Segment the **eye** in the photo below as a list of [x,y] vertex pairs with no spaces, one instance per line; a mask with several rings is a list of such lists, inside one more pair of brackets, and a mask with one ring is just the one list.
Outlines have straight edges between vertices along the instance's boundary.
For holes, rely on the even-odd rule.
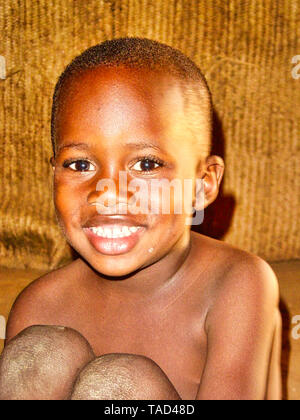
[[80,159],[78,160],[66,161],[63,163],[63,167],[65,168],[69,168],[73,171],[78,172],[90,172],[94,170],[95,168],[91,170],[90,171],[90,166],[94,166],[88,160]]
[[160,160],[156,158],[145,157],[143,158],[138,160],[132,167],[133,170],[140,172],[151,172],[151,171],[163,166],[164,166],[163,162]]

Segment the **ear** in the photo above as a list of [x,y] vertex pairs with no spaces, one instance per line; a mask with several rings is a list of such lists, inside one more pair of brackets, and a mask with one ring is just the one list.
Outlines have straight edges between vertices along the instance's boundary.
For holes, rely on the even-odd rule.
[[49,161],[52,167],[53,172],[55,169],[55,158],[56,157],[52,156]]
[[225,165],[223,160],[221,157],[214,155],[207,157],[204,163],[202,164],[197,177],[201,179],[202,184],[200,189],[196,191],[196,202],[203,203],[203,198],[201,201],[199,194],[204,194],[204,207],[198,208],[196,203],[195,210],[201,210],[205,208],[215,200],[219,192],[220,185],[224,172]]

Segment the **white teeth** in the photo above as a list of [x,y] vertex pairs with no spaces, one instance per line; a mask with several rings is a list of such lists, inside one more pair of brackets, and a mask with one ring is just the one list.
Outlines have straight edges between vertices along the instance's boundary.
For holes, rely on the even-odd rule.
[[[111,232],[111,229],[105,228],[104,229],[103,236],[106,237],[111,237],[113,236]],[[98,232],[97,233],[98,235]]]
[[129,226],[124,226],[122,229],[122,235],[129,236],[131,235],[131,232],[129,228],[127,227]]
[[134,233],[138,230],[138,227],[133,226],[135,227],[130,227],[129,230]]
[[115,226],[112,229],[107,227],[91,227],[92,232],[97,235],[106,238],[120,238],[129,236],[136,232],[140,228],[137,226],[130,227],[126,226],[120,227],[120,228]]

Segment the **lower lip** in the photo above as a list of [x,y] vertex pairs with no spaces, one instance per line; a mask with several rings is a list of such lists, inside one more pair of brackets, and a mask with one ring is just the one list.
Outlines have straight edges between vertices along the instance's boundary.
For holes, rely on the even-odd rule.
[[146,230],[146,228],[142,227],[137,232],[133,233],[129,236],[121,238],[107,238],[101,237],[94,233],[88,228],[83,229],[87,236],[90,242],[97,251],[103,254],[108,255],[118,255],[126,253],[133,249],[136,245]]

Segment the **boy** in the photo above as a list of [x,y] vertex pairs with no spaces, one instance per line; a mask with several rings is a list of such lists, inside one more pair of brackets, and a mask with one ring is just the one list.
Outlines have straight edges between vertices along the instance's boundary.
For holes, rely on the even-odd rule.
[[[105,42],[89,49],[73,60],[60,77],[54,93],[51,124],[53,145],[54,197],[57,218],[66,238],[79,255],[77,260],[38,279],[22,292],[14,304],[7,326],[7,344],[0,361],[0,399],[44,398],[45,393],[40,384],[47,383],[52,392],[49,398],[94,399],[280,399],[280,317],[278,309],[278,288],[276,278],[269,265],[259,257],[217,240],[190,231],[191,213],[185,206],[182,212],[174,211],[181,199],[178,188],[169,202],[165,193],[154,194],[153,181],[179,181],[182,188],[186,180],[192,180],[191,205],[200,212],[216,199],[225,166],[221,157],[210,155],[212,126],[212,108],[210,94],[204,78],[196,65],[177,50],[154,41],[136,38],[125,38]],[[37,348],[41,329],[47,337],[52,334],[54,326],[64,326],[72,338],[57,346],[58,352],[42,349],[57,367],[60,348],[73,347],[72,341],[83,337],[90,345],[95,356],[86,362],[86,342],[83,347],[85,352],[76,366],[78,374],[74,380],[73,358],[68,356],[71,374],[60,374],[73,390],[60,389],[52,378],[44,372],[45,357],[38,357]],[[22,355],[24,329],[26,346],[33,349],[29,355]],[[137,203],[150,195],[150,200],[140,204],[144,211],[138,211]],[[28,357],[35,369],[28,373]],[[168,200],[169,212],[161,211]],[[23,384],[14,392],[15,382]],[[141,189],[129,188],[131,182]],[[14,363],[16,353],[20,363]]]

